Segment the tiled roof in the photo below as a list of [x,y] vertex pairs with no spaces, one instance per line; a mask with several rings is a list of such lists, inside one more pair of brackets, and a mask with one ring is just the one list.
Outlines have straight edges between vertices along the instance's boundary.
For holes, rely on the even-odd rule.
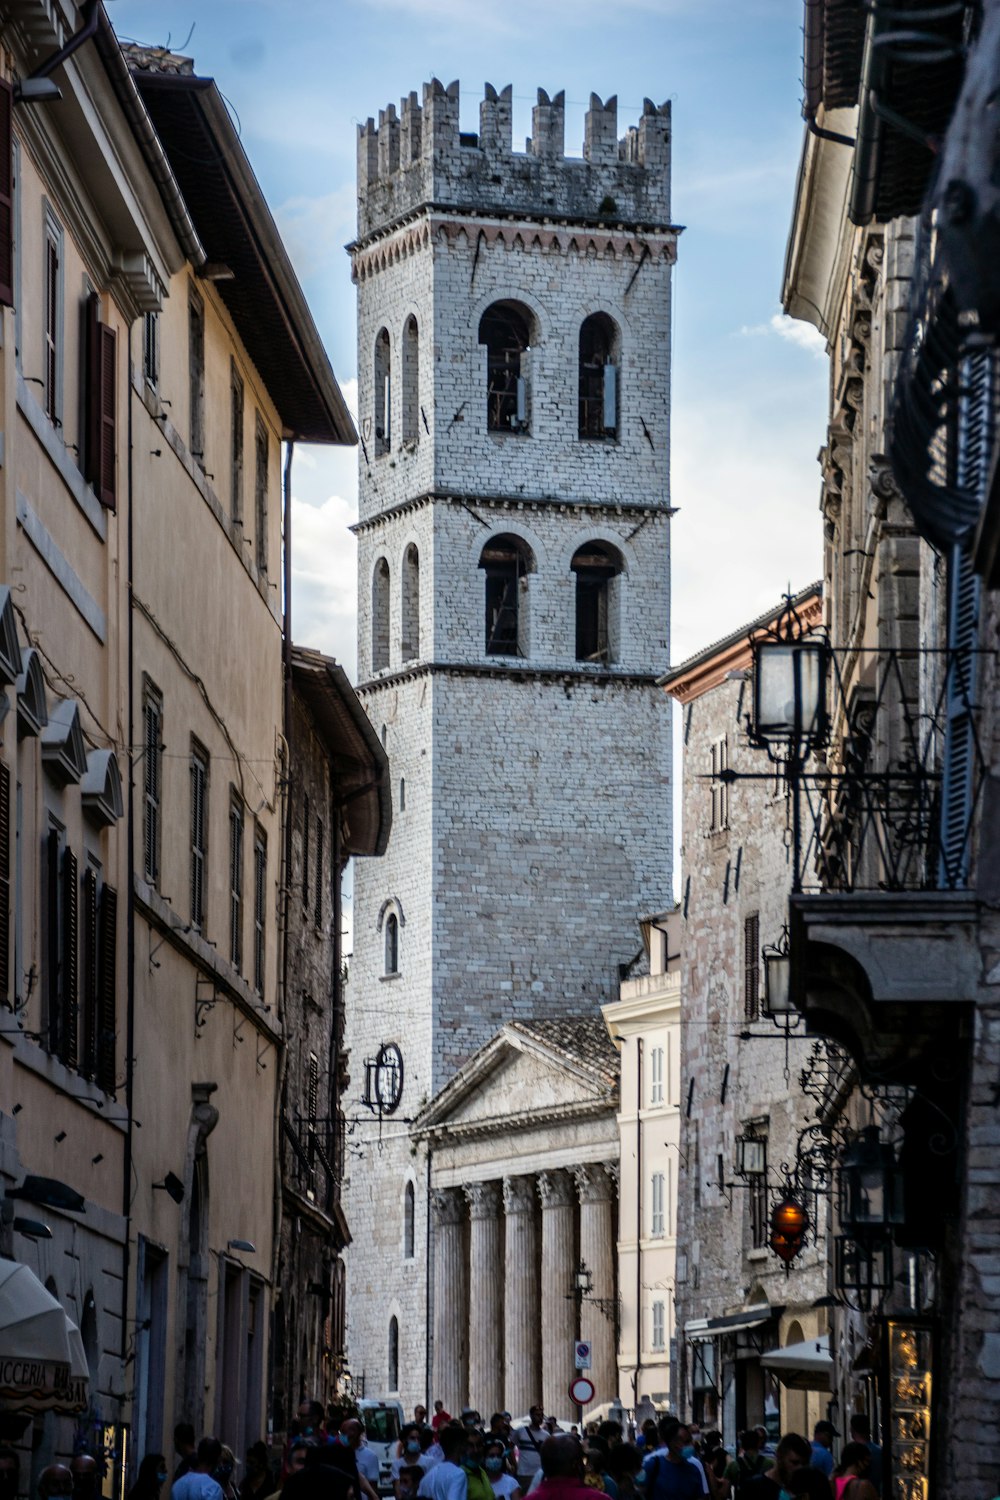
[[600,1017],[575,1020],[542,1017],[526,1021],[516,1021],[509,1023],[510,1028],[532,1038],[553,1050],[562,1053],[575,1062],[584,1066],[611,1088],[617,1087],[620,1074],[620,1055],[611,1040],[604,1020]]

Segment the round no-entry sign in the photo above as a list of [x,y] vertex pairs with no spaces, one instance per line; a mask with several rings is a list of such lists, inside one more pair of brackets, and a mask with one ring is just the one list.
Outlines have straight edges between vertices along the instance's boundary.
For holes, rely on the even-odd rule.
[[569,1385],[569,1396],[571,1401],[580,1406],[588,1404],[593,1400],[595,1393],[595,1388],[591,1380],[584,1376],[578,1376]]

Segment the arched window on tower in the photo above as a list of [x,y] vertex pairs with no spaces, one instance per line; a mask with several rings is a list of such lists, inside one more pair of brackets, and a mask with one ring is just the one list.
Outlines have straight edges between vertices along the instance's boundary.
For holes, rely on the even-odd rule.
[[579,423],[578,434],[581,439],[604,439],[617,437],[618,428],[619,340],[617,325],[606,313],[600,312],[589,316],[581,326],[579,340]]
[[401,652],[403,661],[418,659],[420,652],[420,576],[419,553],[415,544],[410,543],[404,554],[401,580],[402,594],[402,619]]
[[399,972],[399,925],[397,916],[392,913],[387,916],[385,923],[385,947],[384,958],[385,966],[384,971],[386,975],[393,975]]
[[528,576],[535,568],[534,558],[526,543],[513,534],[503,534],[491,539],[482,550],[479,566],[485,573],[485,653],[493,655],[528,657]]
[[419,336],[417,319],[411,314],[404,325],[401,355],[402,359],[402,440],[404,445],[416,446],[420,436],[419,379]]
[[533,319],[530,310],[522,304],[514,301],[501,301],[491,305],[481,317],[478,340],[487,349],[487,427],[489,431],[523,433],[528,431],[528,358],[533,339]]
[[383,557],[376,562],[372,582],[372,619],[371,664],[373,673],[383,670],[390,665],[390,573],[387,560]]
[[374,355],[374,417],[375,457],[383,456],[390,451],[391,443],[392,394],[391,389],[391,349],[388,331],[383,326],[376,337]]
[[622,557],[611,545],[594,540],[581,546],[572,557],[571,568],[576,578],[575,603],[576,625],[576,660],[608,663],[617,659],[620,621],[620,577],[623,571]]
[[399,1326],[397,1318],[394,1314],[389,1320],[388,1341],[388,1388],[390,1393],[398,1392],[399,1382]]
[[413,1183],[408,1181],[405,1186],[404,1193],[403,1236],[403,1255],[405,1260],[413,1260],[415,1252],[415,1195]]

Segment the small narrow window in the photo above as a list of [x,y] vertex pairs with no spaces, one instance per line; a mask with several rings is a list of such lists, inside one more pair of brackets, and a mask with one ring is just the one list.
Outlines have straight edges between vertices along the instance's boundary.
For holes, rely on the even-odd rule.
[[234,522],[242,524],[243,516],[244,452],[244,386],[234,360],[231,364],[231,466],[230,481],[231,517]]
[[390,662],[390,572],[387,560],[383,557],[376,562],[372,582],[372,644],[371,649],[373,673],[387,669]]
[[266,835],[259,826],[255,829],[254,850],[254,988],[260,995],[264,993],[265,943],[267,856]]
[[391,443],[392,392],[391,387],[391,347],[388,331],[383,327],[376,337],[374,355],[374,382],[375,416],[374,425],[376,458],[390,453]]
[[404,662],[418,658],[420,653],[420,574],[419,553],[416,545],[410,543],[404,554],[401,579],[402,595],[402,621],[401,654]]
[[230,841],[230,962],[239,973],[242,969],[243,953],[243,859],[244,817],[242,800],[234,787],[231,792],[229,825]]
[[657,1172],[651,1175],[651,1211],[650,1232],[652,1237],[662,1237],[665,1233],[665,1178],[663,1173]]
[[664,1049],[660,1047],[653,1047],[650,1053],[651,1072],[650,1105],[662,1104],[664,1097]]
[[0,84],[0,305],[15,306],[15,249],[17,234],[15,195],[16,190],[17,162],[13,129],[13,87],[4,79]]
[[302,899],[304,908],[308,909],[310,886],[310,802],[307,794],[303,799],[302,848]]
[[491,655],[528,656],[528,639],[527,582],[529,573],[534,570],[534,558],[526,545],[516,535],[504,534],[491,539],[484,548],[478,565],[485,573],[485,653]]
[[208,817],[207,813],[208,773],[209,760],[207,752],[199,744],[192,744],[190,768],[191,838],[190,846],[191,864],[191,922],[193,927],[202,930],[205,921],[207,842]]
[[413,1183],[408,1181],[405,1186],[404,1191],[403,1236],[403,1254],[405,1260],[413,1260],[415,1253],[415,1195]]
[[256,418],[255,452],[255,560],[259,572],[266,573],[268,565],[268,495],[269,439],[268,432],[262,416],[258,411]]
[[89,1080],[96,1074],[99,1023],[98,1016],[98,874],[91,864],[83,872],[81,908],[82,1031],[81,1072]]
[[385,926],[385,936],[384,971],[386,975],[392,975],[399,972],[399,928],[397,916],[392,912],[386,919]]
[[769,1231],[768,1196],[766,1156],[767,1146],[765,1138],[761,1156],[762,1170],[749,1176],[747,1193],[750,1245],[752,1249],[766,1249]]
[[189,297],[189,412],[190,446],[191,456],[200,463],[204,461],[205,451],[205,333],[204,308],[200,296],[192,288]]
[[596,313],[585,320],[581,326],[579,340],[579,438],[584,439],[604,439],[616,437],[618,428],[618,330],[612,319],[605,313]]
[[492,305],[481,317],[478,336],[479,345],[486,347],[487,371],[487,427],[489,431],[526,433],[529,426],[527,408],[527,359],[533,340],[532,328],[533,320],[530,310],[522,304],[512,301],[502,301]]
[[96,1073],[98,1086],[106,1093],[113,1094],[117,1085],[117,891],[104,882],[100,892],[98,926],[97,971],[98,1001],[97,1009],[98,1023]]
[[400,812],[405,811],[406,801],[406,787],[405,778],[399,778],[399,786],[398,807]]
[[402,438],[404,445],[417,446],[420,435],[419,394],[419,337],[417,319],[411,315],[404,326],[402,349]]
[[391,1316],[389,1323],[388,1346],[388,1389],[390,1393],[395,1393],[399,1386],[399,1326],[397,1317]]
[[317,926],[321,925],[323,916],[324,856],[324,826],[322,820],[316,819],[316,852],[315,863],[316,867],[315,882],[314,921]]
[[660,1300],[652,1302],[651,1350],[661,1353],[665,1348],[665,1303]]
[[722,736],[713,742],[711,748],[711,832],[720,832],[729,828],[729,797],[730,787],[728,777],[729,766],[728,737]]
[[143,747],[144,833],[144,878],[149,884],[157,886],[159,878],[161,802],[162,740],[163,704],[159,692],[147,681],[144,686],[143,701]]
[[749,1021],[757,1021],[760,1011],[760,947],[759,914],[755,913],[744,917],[744,1003],[745,1019]]
[[63,242],[62,230],[46,212],[44,262],[45,270],[44,305],[44,401],[46,413],[53,423],[59,424],[61,419],[62,311],[62,264]]
[[143,319],[143,371],[145,379],[155,388],[159,382],[159,345],[160,331],[159,312],[145,312]]
[[616,659],[620,603],[618,594],[623,566],[621,557],[614,548],[603,542],[595,541],[578,548],[571,562],[571,568],[575,576],[576,637],[575,652],[577,660],[608,663]]

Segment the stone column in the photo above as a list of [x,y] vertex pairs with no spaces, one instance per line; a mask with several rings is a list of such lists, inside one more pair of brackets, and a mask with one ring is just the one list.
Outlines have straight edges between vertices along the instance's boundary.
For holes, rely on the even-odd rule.
[[580,1200],[580,1257],[592,1274],[592,1298],[605,1300],[604,1308],[591,1301],[582,1301],[580,1337],[592,1344],[592,1367],[589,1374],[595,1388],[594,1402],[598,1405],[615,1398],[618,1390],[617,1361],[617,1318],[615,1314],[615,1252],[612,1209],[614,1186],[610,1174],[602,1165],[595,1163],[579,1166],[574,1173]]
[[432,1194],[434,1233],[434,1308],[433,1387],[430,1400],[443,1399],[447,1411],[459,1413],[466,1402],[468,1382],[468,1283],[463,1231],[464,1203],[461,1189],[439,1189]]
[[464,1189],[471,1217],[470,1267],[469,1388],[469,1403],[480,1412],[488,1424],[491,1413],[502,1407],[503,1323],[503,1256],[500,1182],[492,1181],[467,1185]]
[[534,1177],[521,1176],[504,1178],[503,1193],[505,1213],[505,1407],[517,1418],[540,1399],[539,1321],[540,1301],[538,1278],[538,1240],[535,1214],[536,1194]]
[[571,1176],[563,1170],[539,1173],[538,1188],[542,1203],[541,1254],[541,1282],[542,1312],[541,1325],[543,1400],[546,1413],[556,1414],[568,1411],[567,1388],[574,1374],[573,1347],[576,1330],[576,1303],[572,1294],[575,1265],[575,1196]]

